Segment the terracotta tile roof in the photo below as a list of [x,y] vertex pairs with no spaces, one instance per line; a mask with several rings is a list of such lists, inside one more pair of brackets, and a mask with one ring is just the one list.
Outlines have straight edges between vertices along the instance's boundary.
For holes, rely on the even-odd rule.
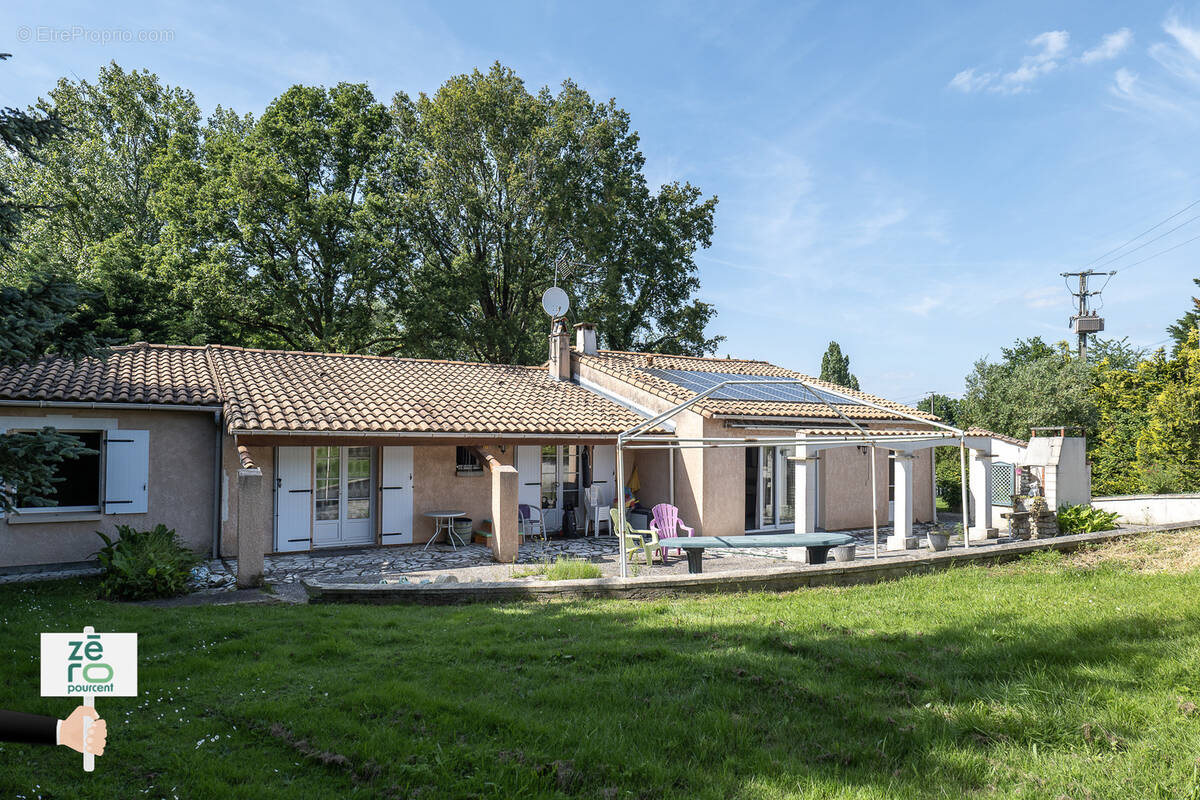
[[[653,374],[647,370],[679,370],[728,373],[751,376],[804,379],[815,387],[829,389],[925,419],[938,420],[937,416],[877,396],[844,388],[764,361],[678,356],[601,350],[594,355],[575,354],[582,364],[614,376],[654,395],[674,403],[681,403],[694,396],[694,392]],[[705,416],[769,417],[835,420],[840,418],[821,403],[711,399],[707,398],[692,406]],[[856,420],[908,420],[901,416],[867,406],[834,403],[846,417]]]
[[150,345],[140,344],[117,347],[104,359],[90,358],[77,363],[63,357],[47,357],[31,363],[0,368],[0,399],[9,400],[124,403],[178,405],[220,405],[220,399],[208,363],[204,347]]
[[[938,429],[901,429],[895,428],[887,429],[873,428],[868,430],[866,436],[873,438],[924,436],[936,433],[944,433],[948,438],[955,436],[951,432]],[[816,437],[858,437],[863,435],[858,430],[851,428],[810,428],[800,430],[799,432]]]
[[384,357],[254,350],[210,345],[208,350],[225,402],[229,430],[268,431],[380,431],[413,432],[615,434],[644,420],[641,416],[574,383],[551,381],[545,368]]
[[1024,441],[1016,438],[994,432],[975,426],[965,429],[968,435],[980,437],[989,437],[1012,444],[1024,447],[1028,446],[1028,441]]

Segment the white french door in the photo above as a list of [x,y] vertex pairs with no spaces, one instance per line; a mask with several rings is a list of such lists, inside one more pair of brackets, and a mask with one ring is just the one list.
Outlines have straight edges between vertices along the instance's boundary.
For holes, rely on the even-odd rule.
[[374,543],[374,488],[375,468],[374,449],[368,446],[340,447],[339,446],[314,447],[313,494],[313,547],[321,547]]

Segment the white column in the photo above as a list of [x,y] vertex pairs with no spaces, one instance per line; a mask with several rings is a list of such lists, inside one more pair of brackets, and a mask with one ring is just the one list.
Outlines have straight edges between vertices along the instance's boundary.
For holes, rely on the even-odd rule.
[[896,451],[894,455],[895,472],[894,511],[893,533],[887,539],[887,550],[905,550],[916,546],[916,541],[912,534],[913,518],[913,457],[911,453]]
[[[817,506],[817,482],[816,471],[818,467],[817,450],[811,450],[805,445],[797,445],[796,454],[791,460],[794,471],[795,483],[795,533],[812,533],[816,531]],[[785,549],[787,559],[807,563],[807,548],[796,548]]]
[[992,479],[990,464],[993,457],[988,450],[972,449],[969,467],[969,485],[974,514],[969,531],[970,541],[980,542],[998,537],[997,529],[992,526]]
[[793,461],[795,473],[795,533],[812,533],[816,531],[817,508],[817,480],[816,471],[818,467],[817,451],[802,444],[796,447],[796,455]]

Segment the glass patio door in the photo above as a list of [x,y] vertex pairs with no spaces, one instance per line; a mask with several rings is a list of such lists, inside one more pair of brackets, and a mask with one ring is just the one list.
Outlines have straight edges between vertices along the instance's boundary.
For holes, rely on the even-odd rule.
[[546,445],[541,448],[540,476],[541,480],[541,507],[543,511],[543,519],[549,531],[561,530],[562,522],[561,513],[568,505],[578,509],[581,505],[580,491],[582,472],[581,468],[582,448],[576,445],[559,446],[553,445]]
[[746,469],[746,530],[773,530],[792,527],[795,522],[795,486],[794,467],[788,459],[795,454],[794,446],[747,448]]
[[374,543],[374,449],[370,447],[341,447],[330,446],[314,448],[314,545],[318,547]]

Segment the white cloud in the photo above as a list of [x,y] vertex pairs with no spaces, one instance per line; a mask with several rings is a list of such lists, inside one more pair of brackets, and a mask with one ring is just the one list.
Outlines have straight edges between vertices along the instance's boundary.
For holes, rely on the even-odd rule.
[[1006,73],[996,72],[979,72],[976,67],[960,71],[948,82],[948,87],[967,93],[984,90],[995,93],[1014,94],[1026,91],[1031,83],[1040,77],[1054,71],[1069,48],[1070,34],[1066,31],[1057,30],[1044,32],[1032,38],[1028,43],[1035,51],[1024,57],[1016,68]]
[[1172,15],[1163,23],[1164,30],[1175,39],[1182,48],[1195,59],[1200,59],[1200,30],[1188,27],[1181,22],[1176,16]]
[[1029,41],[1030,46],[1037,48],[1036,52],[1026,56],[1018,68],[1004,75],[998,86],[994,87],[994,91],[1013,93],[1025,91],[1031,82],[1057,68],[1059,59],[1067,50],[1069,43],[1069,33],[1065,31],[1049,31],[1038,35]]
[[1125,68],[1119,68],[1114,75],[1114,90],[1118,95],[1128,97],[1134,95],[1137,80],[1137,76],[1129,70]]
[[975,67],[958,72],[947,85],[951,88],[967,93],[982,89],[989,85],[996,78],[996,73],[977,73]]
[[1133,35],[1130,29],[1122,28],[1104,36],[1099,44],[1083,53],[1080,59],[1083,63],[1094,63],[1114,59],[1126,50],[1132,41]]

